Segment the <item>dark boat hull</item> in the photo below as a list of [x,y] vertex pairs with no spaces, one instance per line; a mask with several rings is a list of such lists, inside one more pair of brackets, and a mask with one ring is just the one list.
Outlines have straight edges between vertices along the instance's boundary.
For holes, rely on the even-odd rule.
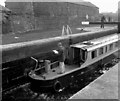
[[80,82],[82,87],[82,81],[83,83],[87,78],[89,76],[93,74],[96,69],[100,70],[102,66],[102,64],[106,64],[107,62],[112,60],[113,59],[117,58],[117,52],[114,53],[116,54],[112,54],[108,56],[103,59],[100,60],[95,63],[88,66],[82,69],[80,69],[71,73],[67,74],[68,75],[63,75],[57,78],[49,80],[38,80],[31,78],[29,78],[31,82],[31,88],[38,91],[47,91],[45,90],[49,91],[49,89],[51,89],[58,92],[62,89],[63,89],[71,85],[73,85],[78,82]]
[[72,85],[79,81],[83,80],[84,77],[91,73],[94,68],[92,68],[86,67],[88,68],[81,69],[77,71],[73,72],[63,76],[61,76],[58,78],[50,80],[37,80],[30,78],[31,83],[31,87],[33,90],[42,91],[46,91],[51,89],[51,90],[59,92],[59,90],[61,90],[65,88],[70,85]]

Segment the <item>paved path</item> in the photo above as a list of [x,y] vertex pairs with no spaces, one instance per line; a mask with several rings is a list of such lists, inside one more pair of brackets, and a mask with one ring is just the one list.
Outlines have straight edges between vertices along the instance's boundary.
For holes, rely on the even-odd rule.
[[[84,101],[88,100],[86,99],[118,99],[118,94],[119,96],[118,91],[118,85],[120,85],[120,79],[118,82],[118,72],[120,72],[120,69],[118,69],[118,65],[120,65],[120,63],[116,65],[108,71],[103,75],[101,76],[97,79],[84,88],[80,91],[78,92],[69,99],[68,101],[72,101],[74,99],[81,99],[81,101],[82,101],[83,98],[84,100]],[[93,100],[95,101],[97,100]],[[103,101],[105,100],[101,100]]]
[[[18,34],[16,34],[12,33],[14,34],[10,34],[2,35],[0,38],[1,39],[2,37],[2,43],[0,44],[4,45],[2,44],[7,44],[16,43],[29,41],[41,39],[49,38],[54,37],[61,36],[62,30],[56,30],[52,31],[48,31],[44,32],[36,31],[29,32]],[[97,31],[109,29],[114,28],[114,26],[108,26],[107,28],[107,26],[103,29],[101,29],[98,25],[97,27],[91,26],[93,27],[85,26],[87,27],[84,27],[83,26],[84,30],[80,30],[83,28],[81,26],[81,28],[76,27],[78,28],[71,28],[71,29],[73,33],[74,34],[88,32],[93,31]]]
[[[86,28],[83,27],[84,30],[89,31],[93,31],[91,32],[98,31],[107,30],[113,28],[117,28],[117,26],[106,26],[105,28],[101,28],[98,26],[96,27],[84,27]],[[82,28],[77,28],[78,30]]]

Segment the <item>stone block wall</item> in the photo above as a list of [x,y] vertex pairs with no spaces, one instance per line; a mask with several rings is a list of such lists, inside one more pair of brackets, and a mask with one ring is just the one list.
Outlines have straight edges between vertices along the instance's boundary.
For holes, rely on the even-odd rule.
[[66,2],[7,2],[5,6],[12,10],[15,14],[11,15],[11,20],[13,32],[17,33],[18,32],[22,33],[23,32],[32,30],[36,30],[45,31],[51,29],[51,30],[56,29],[62,29],[63,24],[64,25],[68,25],[72,27],[77,26],[78,26],[82,23],[81,22],[86,20],[86,15],[90,16],[88,20],[91,20],[91,18],[98,14],[99,14],[99,12],[98,8],[91,7],[78,4]]

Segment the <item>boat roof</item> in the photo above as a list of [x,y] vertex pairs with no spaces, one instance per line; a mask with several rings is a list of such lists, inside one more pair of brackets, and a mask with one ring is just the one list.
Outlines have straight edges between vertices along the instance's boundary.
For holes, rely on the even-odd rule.
[[105,36],[104,37],[91,40],[82,42],[83,43],[79,43],[72,45],[71,46],[71,47],[76,48],[80,48],[84,50],[91,51],[104,46],[112,43],[118,41],[118,35],[116,34],[113,35]]

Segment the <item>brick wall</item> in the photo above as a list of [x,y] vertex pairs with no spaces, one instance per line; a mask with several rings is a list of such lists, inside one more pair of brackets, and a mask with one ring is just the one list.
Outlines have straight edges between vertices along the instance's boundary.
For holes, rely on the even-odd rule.
[[11,18],[13,30],[16,34],[16,32],[21,32],[33,30],[43,30],[45,31],[49,29],[62,29],[62,26],[68,24],[70,26],[77,26],[81,24],[81,21],[85,21],[86,19],[86,15],[90,16],[89,17],[89,19],[90,21],[92,17],[99,13],[97,8],[90,7],[76,4],[72,3],[62,2],[32,2],[34,3],[28,2],[16,2],[11,3],[7,2],[6,4],[6,8],[7,7],[12,10],[12,11],[16,13],[16,15],[12,15]]

